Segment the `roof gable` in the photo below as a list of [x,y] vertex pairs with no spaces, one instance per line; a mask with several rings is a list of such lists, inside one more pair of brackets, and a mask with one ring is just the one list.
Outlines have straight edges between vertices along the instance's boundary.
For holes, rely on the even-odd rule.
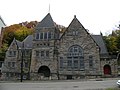
[[101,35],[91,35],[92,37],[98,45],[100,48],[100,54],[107,54],[108,52],[105,44],[103,39]]
[[24,41],[24,48],[32,48],[33,35],[30,35],[26,37],[22,42],[23,43]]
[[81,30],[83,35],[85,34],[89,34],[85,28],[84,27],[79,21],[76,17],[76,15],[75,15],[73,20],[71,22],[67,28],[61,36],[60,38],[62,38],[62,36],[64,36],[67,31],[72,30],[70,31],[75,30]]
[[11,49],[19,49],[17,48],[21,47],[21,45],[22,45],[20,41],[19,41],[14,38],[8,49],[8,50]]
[[[14,49],[19,49],[23,48],[23,44],[24,44],[24,48],[28,48],[31,49],[32,47],[32,45],[33,35],[30,35],[28,36],[21,42],[17,40],[14,38],[8,49],[8,50],[13,48]],[[15,47],[14,48],[14,46],[15,46]]]
[[68,27],[69,28],[85,28],[83,26],[76,17],[76,16],[75,14],[74,18]]
[[55,24],[49,12],[43,19],[41,22],[40,21],[36,27],[36,29],[49,27],[55,27]]

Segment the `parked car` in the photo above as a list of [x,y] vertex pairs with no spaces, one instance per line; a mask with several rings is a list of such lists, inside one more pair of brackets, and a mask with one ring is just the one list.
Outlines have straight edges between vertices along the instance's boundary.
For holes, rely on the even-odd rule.
[[118,79],[117,84],[120,88],[120,80],[119,81]]

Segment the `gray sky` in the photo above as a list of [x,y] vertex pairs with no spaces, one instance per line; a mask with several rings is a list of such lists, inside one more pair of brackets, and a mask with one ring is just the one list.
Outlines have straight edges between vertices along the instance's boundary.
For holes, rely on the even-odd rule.
[[118,25],[120,21],[120,0],[0,0],[0,14],[3,19],[7,25],[10,25],[23,22],[26,21],[36,21],[34,20],[41,21],[49,11],[49,3],[50,5],[50,12],[53,19],[56,23],[67,27],[70,23],[75,15],[85,28],[89,30],[89,32],[95,34],[99,34],[100,32],[101,31],[104,35],[108,33],[109,33],[116,28],[116,25]]

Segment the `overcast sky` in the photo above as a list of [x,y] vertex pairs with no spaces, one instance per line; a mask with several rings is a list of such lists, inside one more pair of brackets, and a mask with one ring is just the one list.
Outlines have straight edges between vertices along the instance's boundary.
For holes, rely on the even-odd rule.
[[50,5],[50,12],[53,19],[56,23],[67,27],[70,23],[74,17],[74,15],[75,15],[85,28],[89,30],[89,32],[95,34],[99,34],[100,32],[100,30],[103,34],[112,33],[110,32],[116,28],[116,27],[120,22],[120,0],[0,0],[0,14],[4,21],[8,26],[14,24],[20,23],[26,21],[41,21],[49,11],[49,3]]

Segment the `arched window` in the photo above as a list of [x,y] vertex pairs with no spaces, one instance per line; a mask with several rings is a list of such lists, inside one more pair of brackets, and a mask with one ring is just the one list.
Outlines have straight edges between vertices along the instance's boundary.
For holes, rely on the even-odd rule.
[[71,56],[83,56],[83,51],[81,47],[77,45],[73,45],[75,46],[71,46],[68,50],[68,55]]
[[68,70],[73,70],[71,69],[80,70],[84,70],[84,60],[83,49],[78,45],[74,45],[72,46],[68,49],[67,60],[67,64]]

